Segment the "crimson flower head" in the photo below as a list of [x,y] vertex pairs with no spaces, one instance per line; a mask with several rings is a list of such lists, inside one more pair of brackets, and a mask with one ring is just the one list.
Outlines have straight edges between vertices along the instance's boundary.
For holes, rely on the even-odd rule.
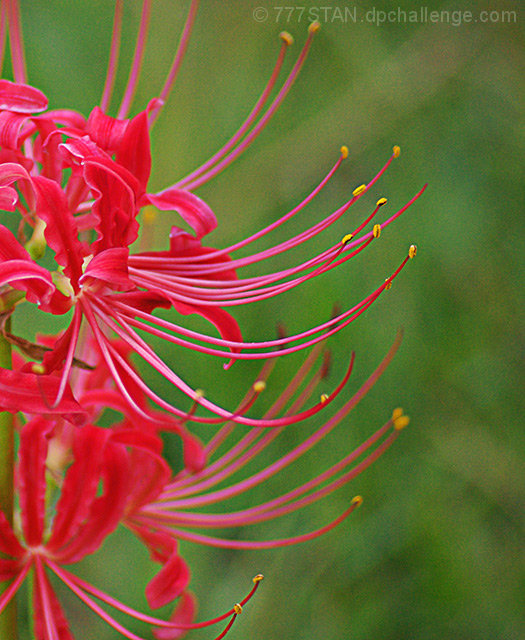
[[[26,81],[17,1],[6,2],[15,82],[0,81],[0,198],[3,208],[19,215],[18,239],[6,226],[0,226],[0,302],[8,312],[25,300],[52,314],[70,313],[70,322],[46,356],[14,373],[0,370],[0,383],[11,390],[0,408],[11,411],[17,406],[22,388],[31,389],[31,399],[41,410],[69,415],[74,397],[69,384],[78,354],[80,336],[84,328],[93,336],[122,396],[147,422],[150,418],[135,401],[129,381],[158,406],[180,420],[209,423],[231,419],[241,424],[280,427],[298,420],[307,414],[259,420],[221,407],[194,391],[149,344],[144,334],[223,359],[226,369],[238,360],[271,359],[316,345],[354,321],[390,286],[415,250],[413,246],[398,267],[362,300],[323,323],[296,334],[265,341],[245,340],[234,316],[235,307],[272,298],[347,263],[370,244],[422,194],[422,190],[387,219],[365,230],[387,201],[381,196],[372,211],[344,239],[334,239],[304,262],[256,276],[243,276],[245,268],[286,252],[316,237],[348,212],[373,187],[400,152],[397,146],[377,175],[350,191],[349,198],[329,215],[297,235],[240,257],[237,252],[266,237],[299,213],[324,189],[349,153],[343,146],[336,162],[307,197],[273,223],[249,237],[221,249],[210,248],[203,240],[218,224],[213,210],[194,192],[229,165],[253,143],[290,90],[306,58],[320,24],[311,23],[305,43],[293,67],[276,92],[285,57],[294,39],[287,33],[280,34],[281,46],[268,82],[254,108],[228,142],[203,165],[158,193],[147,191],[151,168],[150,130],[173,85],[187,46],[198,3],[191,2],[186,24],[164,86],[144,110],[129,119],[129,109],[136,87],[145,45],[151,3],[146,0],[129,81],[116,117],[107,114],[117,63],[123,4],[117,0],[108,74],[100,106],[96,106],[87,118],[69,109],[47,110],[47,96]],[[112,333],[194,402],[212,414],[201,415],[159,397],[130,366],[112,344]],[[155,210],[176,212],[192,230],[192,234],[175,224],[169,236],[169,247],[162,251],[135,251],[135,241],[142,236],[139,213],[146,207],[146,218]],[[154,313],[160,306],[179,315],[199,314],[215,326],[219,336],[189,330],[175,318],[166,319]],[[57,269],[51,272],[39,262],[47,247],[53,254]],[[322,410],[319,402],[309,410],[312,414]]]
[[[289,538],[273,540],[229,539],[214,531],[264,522],[304,508],[346,485],[392,444],[409,419],[398,408],[375,433],[316,477],[308,477],[301,485],[243,510],[229,510],[226,501],[266,481],[300,459],[335,429],[382,374],[398,347],[401,336],[363,386],[345,400],[355,359],[352,353],[346,371],[331,393],[318,394],[317,385],[328,373],[327,339],[356,320],[390,287],[417,250],[413,244],[362,300],[356,300],[318,325],[267,341],[244,335],[236,319],[236,307],[267,301],[340,268],[365,250],[422,195],[426,185],[390,215],[378,222],[388,200],[379,193],[372,209],[363,213],[363,196],[371,192],[401,152],[395,145],[380,169],[359,186],[351,185],[345,198],[330,213],[297,234],[277,241],[274,236],[318,197],[350,154],[344,145],[305,198],[267,226],[222,248],[208,238],[221,218],[198,194],[200,188],[230,165],[254,142],[290,91],[310,51],[319,23],[312,23],[292,68],[283,79],[283,67],[294,39],[283,31],[276,61],[254,107],[228,141],[203,164],[156,193],[149,186],[152,169],[151,130],[172,89],[185,54],[199,3],[191,0],[185,25],[164,85],[142,110],[130,115],[146,44],[152,0],[143,0],[141,21],[129,77],[119,108],[110,110],[119,52],[124,0],[116,0],[108,69],[100,103],[84,116],[69,108],[49,109],[46,94],[29,83],[25,68],[19,0],[1,0],[0,33],[8,26],[13,78],[0,80],[0,206],[5,224],[0,224],[0,339],[17,348],[0,372],[0,410],[15,413],[19,442],[16,470],[17,518],[12,518],[12,503],[0,513],[0,581],[11,581],[0,597],[0,615],[29,575],[33,575],[33,608],[37,640],[72,640],[67,617],[48,577],[52,574],[117,632],[130,640],[142,640],[110,613],[114,610],[149,624],[158,640],[176,640],[188,630],[224,623],[216,640],[223,638],[263,578],[257,575],[247,596],[227,612],[211,620],[195,622],[195,601],[188,589],[191,573],[178,548],[187,541],[217,547],[253,549],[303,543],[331,530],[350,515],[361,502],[359,495],[349,500],[347,509],[328,524]],[[128,607],[110,594],[76,576],[68,568],[98,550],[106,537],[122,524],[138,537],[161,568],[144,590],[150,607],[173,606],[172,618],[167,622]],[[222,407],[188,384],[166,359],[173,345],[218,358],[226,369],[243,360],[262,360],[261,372],[237,407]],[[238,481],[226,483],[273,443],[288,425],[302,423],[326,410],[341,395],[341,404],[312,433],[275,462]],[[265,388],[276,358],[303,350],[309,353],[291,381],[262,416],[252,417],[250,411]],[[63,322],[58,335],[29,338],[17,334],[17,314],[24,305],[31,305]],[[173,472],[163,457],[160,431],[176,432],[183,444],[183,468]],[[168,399],[159,395],[142,377],[136,356],[171,383]],[[266,266],[271,260],[309,242],[312,248],[309,258],[277,270]],[[159,214],[170,217],[170,230],[161,249],[148,248],[149,231]],[[189,429],[191,423],[214,425],[217,429],[204,445]],[[188,329],[183,318],[194,313],[212,325],[210,333]],[[333,236],[333,224],[358,212],[343,238]],[[120,413],[122,420],[102,429],[107,409]],[[171,399],[173,389],[186,396],[181,407]],[[199,510],[213,504],[212,512]]]
[[[102,601],[113,608],[152,625],[158,638],[173,639],[180,637],[189,629],[214,625],[227,619],[227,625],[220,637],[231,627],[243,604],[249,600],[259,584],[261,576],[256,577],[252,590],[239,604],[215,619],[198,623],[192,621],[195,609],[194,597],[187,590],[190,575],[188,567],[179,554],[175,537],[164,534],[145,534],[140,537],[150,550],[152,558],[164,566],[146,587],[146,596],[150,607],[157,608],[178,600],[173,616],[168,622],[136,611],[71,573],[65,566],[76,563],[97,550],[109,534],[123,521],[145,503],[154,500],[169,478],[169,468],[160,454],[162,442],[137,430],[118,429],[110,430],[88,425],[74,431],[73,444],[73,462],[64,474],[54,474],[50,482],[49,473],[53,468],[52,443],[55,427],[53,422],[40,418],[36,418],[24,425],[21,436],[17,476],[19,491],[21,532],[16,535],[5,514],[0,511],[0,581],[13,580],[0,597],[0,614],[16,594],[29,573],[33,572],[33,607],[36,637],[40,640],[69,640],[73,638],[64,611],[48,577],[50,573],[55,575],[86,605],[123,636],[137,640],[141,639],[114,619],[96,600]],[[57,504],[50,510],[49,502]]]

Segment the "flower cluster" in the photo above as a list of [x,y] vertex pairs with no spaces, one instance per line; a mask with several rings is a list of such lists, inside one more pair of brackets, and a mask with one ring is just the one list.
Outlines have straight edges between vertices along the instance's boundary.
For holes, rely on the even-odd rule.
[[[0,511],[0,580],[10,581],[0,597],[0,613],[11,601],[29,573],[33,572],[33,607],[36,638],[47,640],[72,638],[68,622],[47,575],[52,572],[90,608],[126,638],[138,638],[107,612],[111,607],[152,625],[157,638],[176,638],[191,629],[227,621],[221,639],[263,578],[256,575],[251,592],[230,610],[213,620],[194,622],[195,601],[188,589],[191,574],[179,551],[179,540],[220,547],[265,548],[300,543],[325,533],[346,518],[362,502],[359,496],[330,524],[291,538],[276,540],[231,540],[199,533],[194,530],[241,527],[280,517],[313,503],[350,481],[386,450],[409,420],[400,410],[362,444],[318,476],[266,502],[241,511],[202,513],[200,506],[221,503],[260,484],[300,458],[339,424],[384,371],[399,345],[400,337],[364,385],[304,441],[267,467],[219,490],[217,485],[245,468],[288,427],[321,413],[346,390],[355,357],[333,393],[318,395],[317,385],[328,373],[327,339],[355,320],[387,289],[416,251],[413,244],[395,271],[362,300],[323,323],[293,335],[280,334],[275,340],[245,341],[232,308],[276,296],[346,263],[369,245],[422,194],[424,188],[394,214],[366,230],[387,200],[381,197],[372,212],[350,234],[286,269],[245,278],[244,268],[286,252],[327,230],[370,190],[401,151],[397,146],[374,178],[354,189],[346,202],[301,234],[248,254],[239,251],[270,234],[306,207],[333,177],[349,152],[344,146],[332,168],[307,197],[279,219],[247,238],[223,249],[210,248],[204,239],[217,225],[216,215],[194,192],[235,160],[255,139],[288,93],[306,58],[319,24],[311,23],[304,46],[280,88],[276,88],[293,37],[283,32],[275,66],[257,103],[230,140],[199,168],[157,194],[147,190],[151,169],[150,130],[171,89],[185,53],[199,2],[192,0],[183,32],[163,89],[141,113],[128,117],[145,48],[151,1],[145,0],[129,81],[116,116],[108,115],[118,56],[123,3],[117,0],[108,72],[101,102],[85,117],[70,109],[48,110],[47,96],[27,83],[18,1],[2,0],[2,32],[8,24],[14,80],[0,80],[0,204],[6,223],[0,225],[0,341],[16,350],[0,365],[0,411],[12,413],[19,440],[15,484],[19,512],[13,522],[12,501]],[[176,602],[169,622],[134,610],[65,569],[94,552],[119,524],[128,528],[142,541],[161,568],[145,589],[152,609]],[[238,360],[264,360],[260,373],[237,408],[223,408],[186,383],[148,342],[147,336],[223,359],[225,369]],[[249,412],[264,389],[276,357],[307,349],[304,364],[262,417],[250,417]],[[63,330],[56,336],[38,335],[33,341],[17,334],[12,321],[26,304],[64,319]],[[145,245],[148,225],[157,211],[169,211],[189,227],[172,226],[167,250],[155,251]],[[136,354],[190,400],[187,409],[161,396],[144,381],[132,358]],[[161,431],[179,434],[184,450],[184,469],[172,470],[164,458]],[[215,326],[219,336],[190,330],[176,318],[196,313]],[[193,422],[218,426],[210,441],[204,444],[190,431]],[[121,414],[121,421],[103,429],[101,419],[108,408]],[[155,312],[160,308],[170,311],[169,320]]]

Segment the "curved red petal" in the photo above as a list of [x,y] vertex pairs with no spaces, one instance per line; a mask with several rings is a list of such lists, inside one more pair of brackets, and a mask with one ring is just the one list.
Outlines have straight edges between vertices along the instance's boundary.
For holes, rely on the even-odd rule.
[[42,267],[28,260],[24,260],[14,259],[0,263],[0,286],[5,285],[9,285],[18,290],[25,291],[28,301],[39,304],[42,303],[48,303],[56,289],[51,277],[48,271]]
[[46,222],[45,236],[49,246],[55,251],[57,262],[64,267],[64,273],[71,279],[73,287],[77,287],[78,280],[82,274],[82,259],[83,253],[82,246],[78,238],[78,232],[74,218],[69,208],[66,195],[56,182],[41,176],[33,177],[33,183],[37,196],[37,215]]
[[105,444],[109,436],[109,431],[87,425],[77,432],[73,446],[74,461],[67,471],[64,481],[60,498],[57,504],[56,513],[52,534],[47,546],[52,551],[57,551],[73,537],[88,515],[96,497],[103,461]]
[[171,602],[182,594],[188,585],[190,578],[189,568],[182,558],[175,551],[171,557],[157,574],[148,584],[145,591],[146,596],[149,606],[153,609],[161,607]]
[[99,237],[93,246],[96,253],[109,248],[129,246],[138,237],[138,224],[136,220],[137,211],[135,199],[135,195],[138,184],[134,177],[123,168],[112,162],[97,158],[96,160],[86,160],[84,166],[84,178],[95,196],[95,200],[92,211],[97,221],[95,228]]
[[156,194],[146,194],[145,199],[162,211],[170,210],[177,211],[195,232],[197,238],[200,238],[209,233],[217,226],[217,220],[211,208],[202,200],[194,194],[188,191],[172,187]]
[[75,400],[69,386],[67,386],[62,399],[57,406],[51,406],[59,390],[60,379],[54,376],[38,375],[30,373],[22,373],[0,368],[0,411],[16,412],[21,411],[29,414],[60,415],[72,423],[80,425],[84,423],[86,418],[86,413]]
[[106,151],[112,152],[117,149],[128,126],[129,120],[114,118],[105,114],[97,105],[92,111],[88,119],[86,129],[90,137],[98,146]]
[[130,121],[119,144],[116,154],[116,161],[133,174],[138,181],[142,192],[145,192],[151,171],[151,157],[149,133],[147,112],[141,112]]
[[18,200],[18,195],[15,189],[7,186],[2,186],[4,187],[0,187],[0,209],[8,211],[14,211],[16,207]]
[[41,545],[44,527],[46,483],[46,460],[48,448],[48,435],[55,425],[42,418],[38,417],[25,424],[21,432],[18,471],[20,489],[19,491],[22,525],[26,542],[30,546],[36,546]]
[[13,113],[9,111],[2,111],[0,114],[0,146],[8,149],[15,150],[19,148],[21,130],[28,117],[23,114]]
[[7,110],[19,113],[32,114],[43,111],[47,108],[48,102],[46,97],[42,92],[35,88],[28,85],[13,82],[6,80],[0,80],[0,110]]
[[[219,331],[222,337],[226,340],[234,342],[243,342],[242,334],[239,326],[236,320],[229,313],[222,309],[217,307],[203,307],[196,305],[191,305],[174,300],[173,305],[176,310],[183,315],[198,314],[202,316],[212,323]],[[242,350],[237,347],[233,347],[229,349],[234,353],[238,353]],[[231,365],[232,361],[229,361],[228,365]]]
[[129,493],[129,464],[128,455],[124,446],[108,443],[104,450],[104,458],[101,473],[96,480],[103,478],[103,493],[92,502],[88,513],[85,519],[69,539],[65,539],[63,547],[58,551],[57,556],[61,562],[71,563],[80,561],[83,557],[96,551],[105,539],[117,526],[123,517]]
[[0,552],[8,556],[15,558],[22,558],[25,554],[25,549],[20,544],[14,533],[12,528],[7,519],[4,513],[0,510]]
[[128,262],[129,250],[124,247],[117,247],[104,250],[96,255],[90,262],[79,282],[83,284],[92,280],[98,280],[109,286],[112,290],[129,291],[136,288],[135,284],[129,279],[128,272]]

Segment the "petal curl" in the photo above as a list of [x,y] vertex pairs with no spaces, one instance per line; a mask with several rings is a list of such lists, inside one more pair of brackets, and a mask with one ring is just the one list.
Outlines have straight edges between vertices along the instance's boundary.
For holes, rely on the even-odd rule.
[[39,90],[31,86],[2,79],[0,82],[0,110],[7,110],[24,114],[32,114],[44,111],[47,107],[48,103],[46,96]]
[[156,575],[148,584],[145,591],[147,600],[149,605],[152,609],[158,608],[168,604],[180,596],[189,584],[190,574],[188,566],[175,549],[173,554]]
[[156,194],[147,194],[143,199],[163,211],[177,211],[179,214],[195,232],[197,238],[199,239],[211,232],[217,225],[217,220],[212,210],[204,201],[194,194],[185,190],[172,187],[160,192]]

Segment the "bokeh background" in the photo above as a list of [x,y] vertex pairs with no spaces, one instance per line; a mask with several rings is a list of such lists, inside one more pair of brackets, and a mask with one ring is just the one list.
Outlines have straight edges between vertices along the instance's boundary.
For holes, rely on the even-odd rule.
[[[193,570],[192,587],[199,597],[201,617],[213,616],[241,598],[255,572],[264,572],[266,580],[231,632],[231,640],[352,640],[420,638],[518,639],[525,633],[520,611],[524,593],[520,561],[523,540],[522,387],[523,196],[521,162],[523,122],[523,15],[518,2],[430,2],[322,3],[300,0],[304,13],[277,10],[275,2],[203,0],[188,53],[175,90],[153,132],[153,188],[164,188],[208,158],[237,128],[256,100],[269,75],[279,48],[278,33],[285,28],[297,38],[286,68],[304,43],[310,10],[318,10],[323,26],[298,82],[267,130],[234,166],[198,192],[213,206],[220,223],[209,242],[220,247],[243,238],[282,215],[308,194],[334,162],[343,143],[351,149],[348,160],[323,194],[296,219],[274,235],[281,240],[296,234],[341,205],[354,187],[369,180],[388,158],[393,144],[400,144],[403,153],[371,192],[326,234],[272,263],[272,268],[292,264],[340,238],[362,219],[379,196],[389,197],[388,212],[394,212],[428,181],[426,194],[364,253],[336,272],[274,300],[237,310],[246,339],[273,337],[277,321],[293,332],[325,320],[335,303],[350,307],[391,274],[413,241],[420,251],[391,288],[362,318],[331,340],[333,371],[321,390],[330,392],[354,349],[358,355],[349,393],[357,389],[388,348],[400,326],[406,331],[402,347],[386,374],[349,417],[314,453],[269,483],[231,503],[232,509],[255,504],[315,476],[374,431],[399,404],[413,420],[387,454],[346,488],[308,510],[267,525],[231,533],[243,538],[288,537],[323,525],[345,509],[354,494],[364,495],[364,505],[330,535],[297,547],[273,551],[235,552],[180,545]],[[73,107],[87,115],[101,97],[114,7],[108,0],[25,0],[22,5],[30,82],[47,93],[51,107]],[[144,583],[157,570],[135,539],[122,530],[109,539],[95,560],[79,568],[82,574],[138,608],[145,608]],[[133,111],[138,111],[159,91],[178,40],[189,2],[160,0],[154,4],[148,51]],[[179,373],[213,399],[232,408],[256,374],[258,367],[241,363],[224,373],[220,361],[175,349],[166,356]],[[380,11],[422,9],[473,12],[472,23],[380,22]],[[64,593],[79,638],[113,639],[117,635],[82,607],[71,594]],[[140,12],[140,2],[127,2],[118,90],[124,87]],[[279,362],[265,395],[275,397],[302,360],[291,356]],[[311,432],[316,422],[290,427],[265,460],[272,460]],[[153,230],[156,247],[164,247],[176,215],[159,217]],[[181,461],[176,441],[166,442],[174,466]],[[481,10],[499,11],[488,24],[478,21]],[[188,635],[196,640],[213,637],[209,630]],[[358,20],[337,18],[346,7]],[[133,630],[151,638],[148,628],[135,624]],[[249,273],[261,273],[271,265],[260,264]],[[145,370],[146,379],[162,384]]]

